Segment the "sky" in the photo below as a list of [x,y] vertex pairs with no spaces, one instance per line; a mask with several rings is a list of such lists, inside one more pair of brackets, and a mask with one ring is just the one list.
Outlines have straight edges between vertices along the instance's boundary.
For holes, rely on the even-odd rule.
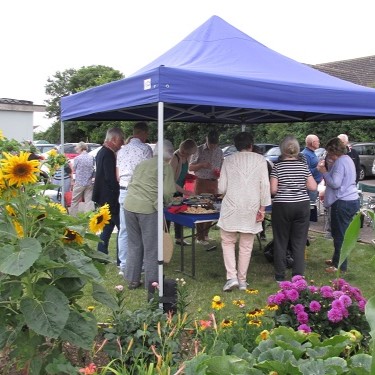
[[[119,70],[126,77],[138,70],[171,48],[214,15],[218,16],[259,42],[281,54],[302,63],[315,64],[375,55],[374,24],[375,2],[371,0],[256,0],[158,0],[20,0],[2,2],[0,16],[0,33],[1,37],[0,52],[0,97],[31,101],[35,104],[44,104],[48,97],[45,92],[47,79],[70,68],[78,69],[84,66],[103,65]],[[43,115],[34,113],[34,125],[40,125],[40,130],[47,128],[50,123]]]

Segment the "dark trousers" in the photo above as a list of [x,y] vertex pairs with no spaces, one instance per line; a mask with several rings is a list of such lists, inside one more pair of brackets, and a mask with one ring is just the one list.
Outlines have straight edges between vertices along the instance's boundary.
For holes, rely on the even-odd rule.
[[305,249],[309,227],[310,209],[310,201],[303,201],[301,202],[292,202],[288,203],[276,202],[272,204],[272,224],[274,240],[274,267],[276,280],[280,281],[285,279],[285,273],[287,266],[286,257],[289,242],[292,253],[293,260],[292,275],[304,275],[305,267]]
[[[182,230],[183,226],[182,225],[175,223],[174,222],[174,227],[175,237],[176,241],[178,239],[182,239],[183,229]],[[170,226],[171,222],[170,221],[166,221],[168,230],[170,230]]]
[[[98,243],[97,250],[103,253],[108,254],[108,249],[110,238],[112,234],[114,227],[116,226],[119,232],[120,227],[120,223],[119,214],[115,214],[111,213],[111,218],[109,222],[104,228],[101,234],[100,235],[100,240],[102,240]],[[117,265],[121,265],[118,256],[118,238],[116,242],[117,246],[116,255],[117,261]]]
[[[334,251],[332,259],[332,264],[337,268],[339,262],[342,244],[344,239],[345,233],[350,223],[354,216],[360,208],[360,203],[358,199],[349,201],[337,200],[331,207],[331,232],[333,239],[334,247]],[[342,264],[340,268],[343,272],[347,270],[347,259]]]

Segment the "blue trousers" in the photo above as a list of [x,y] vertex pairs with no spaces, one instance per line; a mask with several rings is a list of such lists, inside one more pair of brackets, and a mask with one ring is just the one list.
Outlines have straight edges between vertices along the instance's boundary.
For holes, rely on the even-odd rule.
[[[334,251],[332,259],[332,263],[337,269],[340,257],[341,249],[346,231],[350,223],[354,216],[360,208],[360,204],[359,199],[347,201],[342,200],[338,200],[332,204],[331,209],[331,232],[333,239],[334,247]],[[340,268],[343,272],[347,270],[347,258],[342,264]]]
[[[120,227],[119,214],[115,214],[111,213],[111,217],[110,222],[106,225],[105,226],[101,234],[100,233],[100,238],[101,242],[98,243],[97,250],[103,253],[108,254],[108,249],[110,238],[112,234],[114,227],[116,226],[119,231]],[[117,252],[116,250],[117,265],[121,265],[118,257],[118,238],[117,240]]]

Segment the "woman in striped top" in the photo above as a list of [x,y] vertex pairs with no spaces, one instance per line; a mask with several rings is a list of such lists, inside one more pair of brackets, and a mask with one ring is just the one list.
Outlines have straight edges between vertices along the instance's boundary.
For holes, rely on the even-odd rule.
[[295,137],[291,136],[287,136],[280,144],[281,156],[281,161],[275,164],[271,173],[270,185],[273,198],[272,211],[272,224],[274,240],[274,261],[275,277],[276,281],[281,281],[285,280],[286,263],[286,256],[288,243],[291,247],[294,261],[292,271],[292,276],[297,275],[303,275],[305,269],[304,252],[307,240],[309,226],[310,208],[310,200],[307,190],[314,191],[317,189],[317,185],[309,170],[307,164],[299,160],[298,156],[300,149],[299,144]]

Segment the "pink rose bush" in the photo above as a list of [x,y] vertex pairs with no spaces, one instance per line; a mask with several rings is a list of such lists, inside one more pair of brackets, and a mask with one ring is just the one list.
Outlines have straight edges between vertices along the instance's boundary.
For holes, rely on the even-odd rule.
[[342,333],[342,331],[349,332],[355,330],[361,332],[364,337],[369,337],[369,326],[364,314],[366,302],[367,302],[358,288],[352,286],[343,279],[337,279],[332,281],[332,285],[327,285],[319,287],[307,282],[302,276],[294,276],[291,281],[286,281],[278,283],[280,288],[278,292],[268,297],[268,302],[270,305],[277,306],[274,317],[276,326],[288,326],[306,333],[314,332],[320,334],[323,339]]

